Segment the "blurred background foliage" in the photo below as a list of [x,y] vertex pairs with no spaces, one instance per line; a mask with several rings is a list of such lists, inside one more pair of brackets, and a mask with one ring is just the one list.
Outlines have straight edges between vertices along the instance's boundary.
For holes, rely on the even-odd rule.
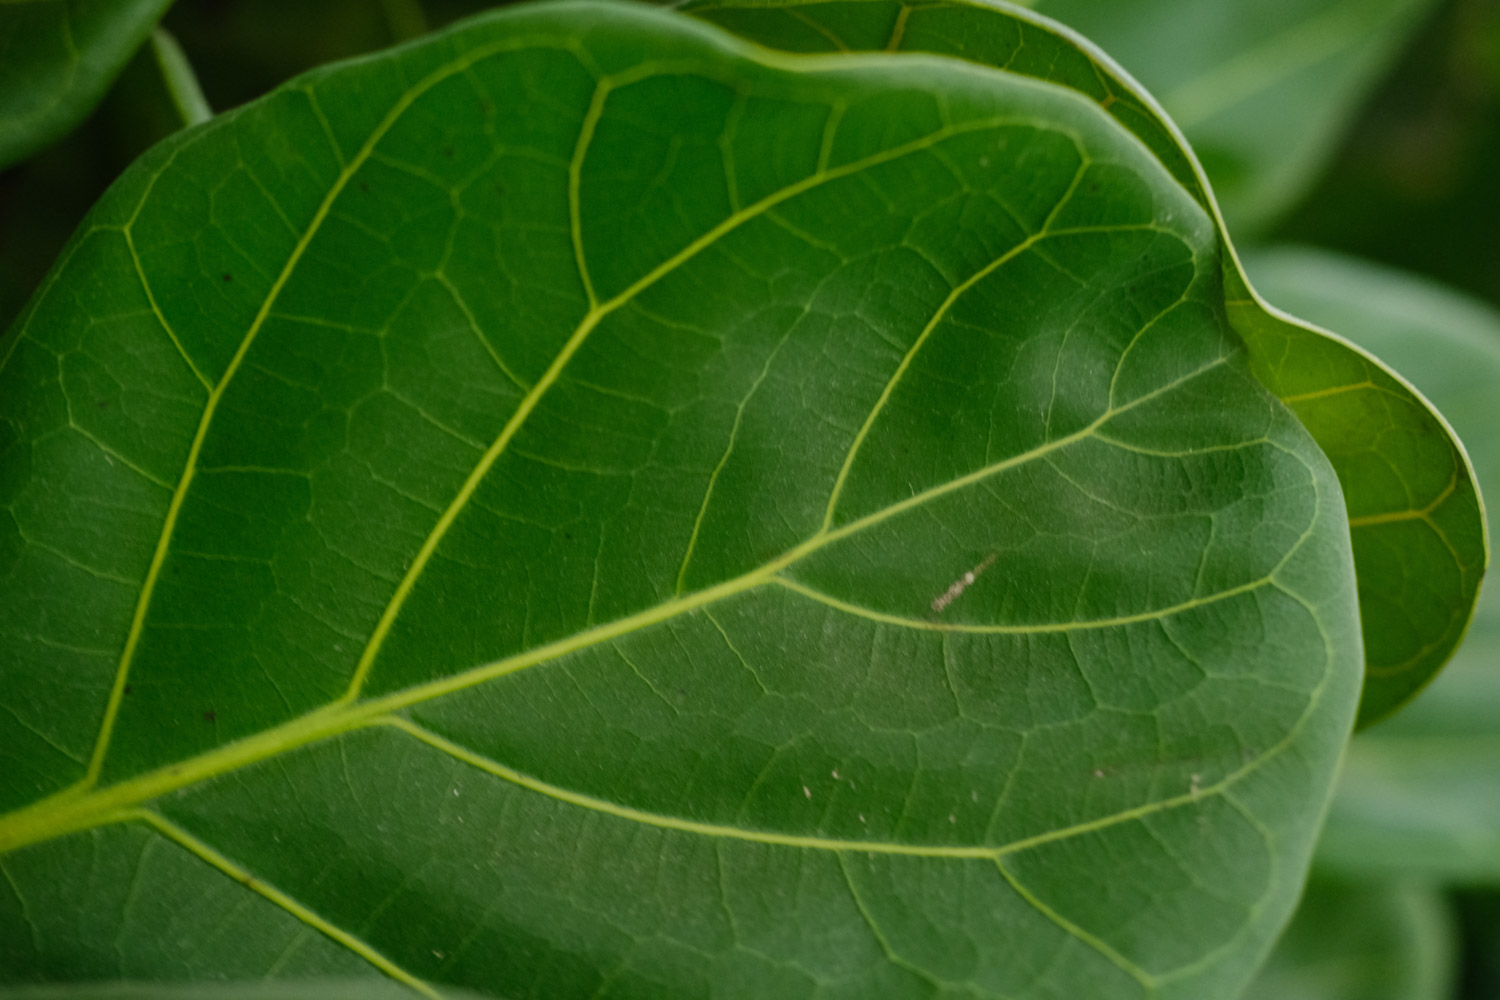
[[[1465,439],[1488,497],[1500,491],[1500,0],[1033,0],[1030,6],[1075,26],[1120,60],[1179,119],[1205,164],[1253,279],[1267,300],[1370,348],[1430,396]],[[1410,709],[1354,739],[1302,908],[1249,997],[1256,1000],[1491,1000],[1500,999],[1500,589],[1491,586],[1458,658]],[[9,326],[91,204],[134,158],[183,124],[149,43],[128,59],[101,101],[80,102],[81,126],[0,173],[0,330]],[[177,0],[162,23],[185,51],[212,109],[231,109],[311,67],[404,41],[493,4],[470,0]],[[23,5],[0,1],[0,62],[24,50]],[[14,63],[0,74],[0,133],[5,125],[7,90],[27,82]]]

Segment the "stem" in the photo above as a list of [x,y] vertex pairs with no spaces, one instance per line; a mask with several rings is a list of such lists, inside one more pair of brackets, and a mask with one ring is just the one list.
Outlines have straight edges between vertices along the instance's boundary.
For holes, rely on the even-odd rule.
[[208,121],[213,115],[194,72],[181,48],[173,37],[159,25],[153,32],[151,39],[152,49],[163,78],[164,83],[185,125],[192,126]]
[[389,29],[394,40],[400,42],[416,38],[426,33],[429,29],[426,16],[419,0],[383,0],[382,4]]

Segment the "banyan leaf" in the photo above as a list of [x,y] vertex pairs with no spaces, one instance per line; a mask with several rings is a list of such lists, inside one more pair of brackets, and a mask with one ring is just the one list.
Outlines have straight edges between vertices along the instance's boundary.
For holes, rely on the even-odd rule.
[[1241,1000],[1452,1000],[1456,977],[1455,920],[1443,895],[1428,884],[1405,882],[1347,883],[1315,877],[1309,884],[1297,912],[1257,979]]
[[[1411,872],[1455,882],[1500,883],[1500,739],[1495,720],[1500,717],[1500,592],[1491,586],[1480,597],[1470,632],[1456,658],[1420,699],[1393,720],[1352,741],[1317,856],[1321,865],[1348,876],[1400,877]],[[1493,307],[1402,272],[1323,251],[1284,249],[1255,255],[1250,265],[1258,283],[1299,313],[1340,329],[1358,330],[1362,345],[1398,366],[1446,413],[1469,446],[1482,488],[1500,491],[1500,398],[1500,315]],[[1429,587],[1443,586],[1438,579],[1413,582]]]
[[1403,380],[1358,347],[1274,309],[1253,290],[1238,261],[1206,179],[1189,146],[1152,98],[1107,56],[1079,35],[1017,7],[960,0],[845,0],[767,3],[763,0],[691,0],[682,8],[765,45],[796,51],[899,51],[943,54],[1060,84],[1087,96],[1132,132],[1218,224],[1228,321],[1247,346],[1255,375],[1296,413],[1332,461],[1344,490],[1355,545],[1368,672],[1358,720],[1362,728],[1392,713],[1419,691],[1452,655],[1468,623],[1488,556],[1481,509],[1467,455],[1439,414]]
[[0,0],[0,167],[18,162],[67,133],[90,113],[163,14],[172,0]]
[[389,977],[431,997],[452,985],[498,997],[1229,998],[1245,984],[1293,906],[1358,700],[1362,654],[1347,515],[1333,468],[1301,423],[1255,377],[1225,305],[1226,244],[1206,207],[1093,99],[1027,76],[929,55],[780,55],[689,17],[641,6],[579,2],[511,8],[388,54],[318,71],[153,149],[99,203],[2,347],[0,451],[0,982]]

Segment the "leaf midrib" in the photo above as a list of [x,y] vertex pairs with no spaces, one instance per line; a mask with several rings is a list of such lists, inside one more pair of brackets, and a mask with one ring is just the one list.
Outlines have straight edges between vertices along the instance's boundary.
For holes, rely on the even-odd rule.
[[[781,580],[779,574],[815,552],[937,498],[1088,439],[1111,420],[1226,363],[1222,357],[1106,413],[1078,431],[930,489],[843,525],[817,534],[777,558],[730,580],[571,636],[445,677],[361,702],[333,702],[274,727],[210,751],[101,788],[79,784],[0,817],[0,853],[113,821],[116,814],[169,793],[311,744],[378,723],[398,712],[647,628]],[[1268,581],[1305,542],[1317,520],[1314,514],[1305,533],[1264,578]],[[1243,593],[1252,585],[1244,584],[1196,599],[1195,606]],[[1116,619],[1100,619],[1092,627],[1115,627]],[[1156,618],[1182,609],[1175,606],[1154,612]],[[1053,629],[1054,623],[1036,623],[1035,629]],[[1139,620],[1150,620],[1154,613],[1144,612]],[[1087,621],[1074,623],[1074,627],[1090,627]]]

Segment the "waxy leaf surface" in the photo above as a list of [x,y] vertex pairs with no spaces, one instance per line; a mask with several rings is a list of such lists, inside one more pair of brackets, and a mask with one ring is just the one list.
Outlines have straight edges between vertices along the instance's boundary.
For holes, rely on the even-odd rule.
[[167,8],[171,0],[0,0],[0,168],[21,160],[65,134],[89,114]]
[[948,55],[1065,85],[1090,98],[1145,144],[1184,189],[1219,222],[1229,323],[1247,345],[1255,375],[1298,415],[1333,463],[1345,493],[1355,545],[1368,672],[1358,719],[1363,727],[1392,713],[1421,689],[1452,655],[1470,617],[1488,556],[1482,513],[1468,457],[1439,414],[1413,389],[1374,358],[1346,342],[1271,308],[1250,286],[1234,254],[1204,173],[1181,135],[1151,98],[1103,53],[1073,32],[1018,8],[986,3],[874,0],[774,3],[707,0],[683,8],[763,44],[795,51],[910,51]]
[[0,374],[0,692],[0,975],[6,981],[386,976],[433,997],[451,985],[499,997],[1230,998],[1245,984],[1293,905],[1356,704],[1362,657],[1347,519],[1336,475],[1306,429],[1252,374],[1222,291],[1226,246],[1206,209],[1093,99],[1023,75],[923,55],[780,56],[690,18],[642,7],[573,3],[511,9],[394,53],[318,72],[152,151],[103,199],[6,342]]

